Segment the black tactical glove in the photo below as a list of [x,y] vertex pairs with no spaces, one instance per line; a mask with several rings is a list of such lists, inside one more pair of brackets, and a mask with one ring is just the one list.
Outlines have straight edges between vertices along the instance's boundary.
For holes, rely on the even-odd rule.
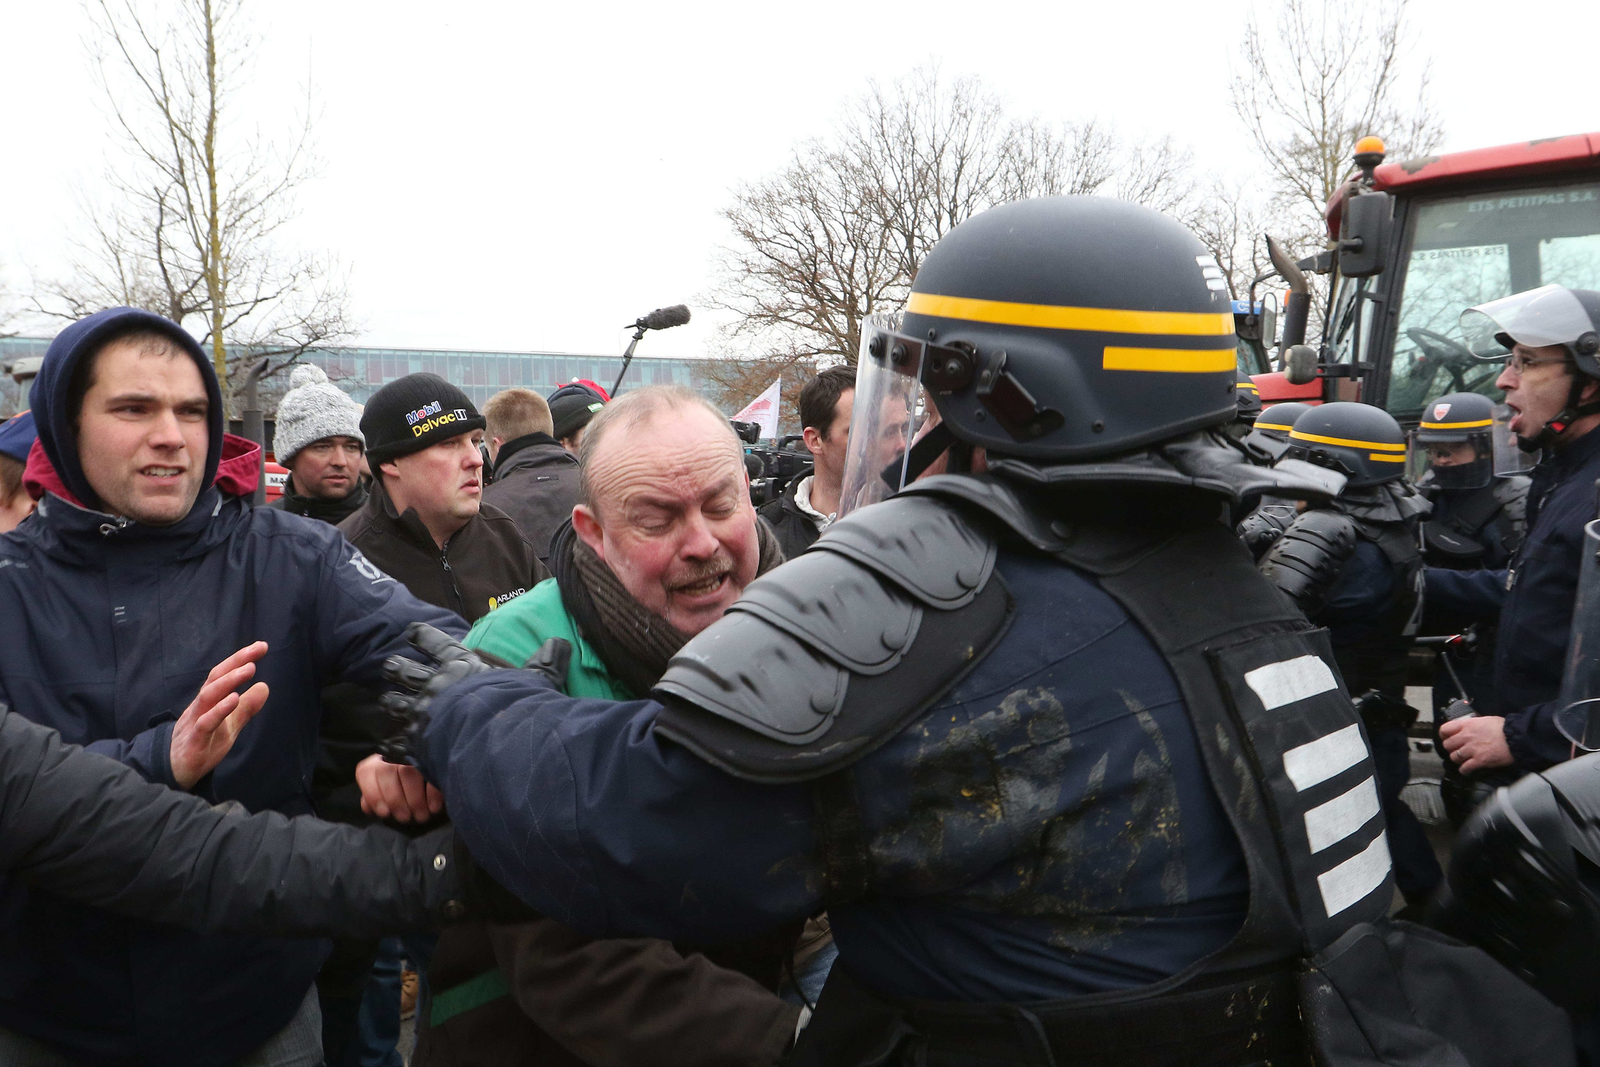
[[[488,670],[507,668],[509,664],[489,654],[472,650],[439,629],[419,622],[407,627],[407,639],[425,658],[421,662],[401,656],[390,657],[382,668],[385,678],[411,692],[390,692],[380,700],[390,717],[393,731],[378,749],[387,762],[404,764],[413,762],[412,755],[419,747],[432,699],[457,682]],[[552,637],[523,666],[539,672],[563,688],[571,655],[571,643]]]
[[1293,505],[1264,504],[1238,524],[1236,531],[1254,557],[1259,560],[1274,543],[1280,538],[1298,515]]
[[1391,729],[1409,730],[1418,717],[1418,710],[1402,700],[1376,690],[1370,690],[1353,701],[1358,713],[1370,730]]

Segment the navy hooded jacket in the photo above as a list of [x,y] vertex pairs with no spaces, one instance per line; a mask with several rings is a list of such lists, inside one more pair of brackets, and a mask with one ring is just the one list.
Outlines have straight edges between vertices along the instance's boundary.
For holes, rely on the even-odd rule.
[[[192,791],[214,801],[237,800],[253,811],[308,812],[323,685],[340,680],[378,684],[384,658],[408,650],[403,629],[415,619],[464,635],[461,619],[418,600],[359,554],[335,529],[225,493],[212,483],[222,451],[220,393],[208,362],[194,340],[171,322],[133,309],[112,309],[68,327],[50,347],[31,397],[42,447],[60,479],[60,492],[44,496],[35,518],[0,539],[0,612],[8,632],[0,647],[0,700],[25,717],[57,729],[65,740],[122,761],[152,780],[174,786],[168,757],[172,727],[216,662],[256,639],[270,645],[255,674],[272,689],[265,707],[238,737],[228,757]],[[44,1040],[83,1064],[224,1065],[246,1055],[283,1027],[296,1012],[325,954],[325,942],[206,936],[124,919],[0,879],[0,1026]],[[186,518],[169,527],[148,527],[103,513],[78,463],[67,392],[78,361],[130,327],[155,329],[173,336],[199,365],[213,403],[205,488]]]

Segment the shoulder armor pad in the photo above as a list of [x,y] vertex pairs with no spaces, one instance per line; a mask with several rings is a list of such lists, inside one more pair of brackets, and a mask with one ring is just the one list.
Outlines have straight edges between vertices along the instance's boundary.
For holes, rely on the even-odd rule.
[[994,539],[949,506],[919,495],[894,497],[862,510],[830,526],[811,548],[831,552],[856,561],[932,607],[949,610],[969,603],[991,573],[997,550]]
[[943,695],[1002,633],[1010,615],[1010,598],[994,569],[997,547],[988,532],[938,500],[896,498],[873,505],[831,527],[807,552],[755,581],[724,617],[690,640],[670,662],[655,691],[666,706],[655,722],[658,732],[736,776],[759,781],[795,781],[818,777],[858,759]]
[[1318,610],[1344,562],[1354,551],[1358,534],[1356,523],[1348,516],[1334,510],[1320,509],[1300,514],[1262,559],[1259,569],[1279,590],[1287,595],[1309,615]]

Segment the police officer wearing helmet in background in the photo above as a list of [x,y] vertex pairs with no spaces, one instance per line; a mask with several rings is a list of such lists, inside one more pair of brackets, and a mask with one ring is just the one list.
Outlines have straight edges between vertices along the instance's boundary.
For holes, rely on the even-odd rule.
[[[1304,403],[1290,402],[1271,406],[1257,416],[1241,442],[1250,460],[1269,467],[1276,462],[1289,447],[1289,435],[1295,419],[1312,406]],[[1294,499],[1269,496],[1263,496],[1252,512],[1236,525],[1238,533],[1255,558],[1259,559],[1291,524],[1298,513]]]
[[[1503,569],[1525,533],[1525,510],[1529,479],[1521,474],[1495,475],[1495,404],[1477,392],[1446,394],[1425,405],[1419,427],[1411,434],[1410,473],[1415,486],[1434,506],[1422,527],[1424,560],[1428,566],[1454,570]],[[1475,626],[1476,641],[1468,648],[1443,647],[1438,650],[1432,685],[1434,723],[1441,727],[1454,700],[1486,697],[1492,686],[1495,620],[1441,609],[1429,604],[1423,621],[1425,634],[1448,637]],[[1510,780],[1503,771],[1468,781],[1447,758],[1441,792],[1447,814],[1456,826],[1492,789]]]
[[1440,731],[1451,759],[1467,774],[1503,767],[1536,772],[1569,758],[1573,750],[1554,722],[1581,557],[1584,525],[1596,516],[1596,485],[1600,472],[1600,388],[1600,292],[1549,285],[1469,309],[1461,317],[1473,351],[1485,359],[1505,359],[1505,368],[1495,385],[1505,391],[1510,418],[1507,427],[1524,451],[1543,450],[1543,457],[1533,472],[1527,499],[1527,536],[1504,570],[1459,571],[1430,567],[1425,575],[1429,604],[1457,613],[1499,620],[1491,691],[1475,700],[1478,715],[1445,723]]
[[[1343,479],[1305,464],[1255,467],[1220,432],[1235,417],[1232,320],[1220,272],[1188,230],[1148,209],[1107,199],[1066,197],[1010,203],[971,218],[941,238],[921,266],[902,321],[874,320],[863,333],[844,495],[853,506],[805,554],[764,576],[673,659],[650,700],[624,704],[566,699],[537,671],[467,670],[468,650],[440,651],[452,665],[413,699],[415,758],[444,792],[472,856],[533,907],[588,932],[724,940],[828,908],[841,955],[791,1061],[806,1065],[1054,1063],[1140,1067],[1306,1062],[1353,1063],[1395,1026],[1443,1051],[1439,1019],[1473,1009],[1451,1040],[1481,1064],[1509,1062],[1479,1049],[1506,1046],[1562,1063],[1563,1019],[1471,948],[1421,945],[1383,919],[1393,888],[1370,758],[1325,640],[1262,578],[1221,516],[1229,503],[1265,491],[1329,494]],[[1388,961],[1442,952],[1473,960],[1474,984],[1412,989],[1409,1001],[1339,994],[1398,980]],[[1304,962],[1349,932],[1339,954]]]
[[1285,455],[1347,474],[1348,483],[1337,499],[1300,514],[1260,562],[1261,572],[1301,607],[1312,622],[1328,628],[1335,658],[1349,692],[1358,698],[1378,770],[1378,783],[1396,867],[1396,881],[1409,906],[1420,910],[1443,877],[1420,822],[1399,796],[1410,778],[1407,732],[1418,715],[1404,700],[1409,646],[1419,624],[1422,559],[1417,530],[1430,505],[1406,482],[1406,438],[1390,414],[1370,405],[1339,402],[1313,407],[1296,419]]

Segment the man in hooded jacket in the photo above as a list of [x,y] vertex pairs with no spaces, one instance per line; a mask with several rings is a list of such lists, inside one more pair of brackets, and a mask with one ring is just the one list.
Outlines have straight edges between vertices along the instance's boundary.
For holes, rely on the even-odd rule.
[[[8,619],[9,639],[0,645],[0,700],[61,732],[63,739],[128,764],[149,780],[257,811],[308,814],[322,686],[337,679],[377,685],[385,658],[406,651],[405,626],[419,620],[464,634],[459,617],[419,601],[355,550],[332,528],[249,503],[259,459],[252,446],[232,438],[237,470],[227,470],[221,391],[209,361],[193,338],[171,321],[134,309],[116,307],[73,323],[52,342],[31,394],[40,438],[30,458],[28,482],[42,498],[35,519],[0,539],[0,615]],[[83,907],[8,880],[1,882],[4,936],[0,936],[0,1051],[19,1033],[18,1047],[49,1047],[56,1063],[206,1065],[250,1063],[264,1046],[282,1052],[290,1034],[304,1049],[279,1057],[283,1063],[319,1063],[313,983],[326,943],[193,935]],[[195,765],[175,722],[213,665],[255,640],[267,643],[254,675],[273,693],[269,706],[226,746]]]

